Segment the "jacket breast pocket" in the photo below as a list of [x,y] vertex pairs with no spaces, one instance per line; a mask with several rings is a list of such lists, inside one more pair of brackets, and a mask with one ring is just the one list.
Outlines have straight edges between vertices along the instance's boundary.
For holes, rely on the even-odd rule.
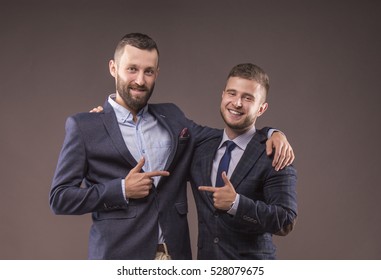
[[179,138],[179,143],[180,145],[185,144],[187,144],[189,142],[190,138],[188,135],[187,137],[183,137]]
[[136,217],[137,215],[137,211],[136,206],[130,206],[126,209],[120,209],[111,211],[101,212],[97,212],[93,214],[94,219],[97,220],[108,220],[127,219],[131,219]]

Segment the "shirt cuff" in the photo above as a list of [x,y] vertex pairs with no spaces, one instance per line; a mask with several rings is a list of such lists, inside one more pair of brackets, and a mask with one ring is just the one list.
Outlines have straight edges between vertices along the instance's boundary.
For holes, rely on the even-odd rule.
[[229,214],[234,216],[236,213],[238,208],[239,202],[239,196],[240,198],[239,194],[238,195],[237,193],[234,201],[231,207],[227,212]]
[[277,129],[269,129],[268,132],[267,137],[268,139],[271,138],[272,134],[275,132],[279,132],[283,134],[284,136],[285,134],[283,132]]
[[121,186],[123,194],[124,197],[127,203],[129,202],[129,200],[126,196],[125,187],[125,179],[122,179],[121,182]]

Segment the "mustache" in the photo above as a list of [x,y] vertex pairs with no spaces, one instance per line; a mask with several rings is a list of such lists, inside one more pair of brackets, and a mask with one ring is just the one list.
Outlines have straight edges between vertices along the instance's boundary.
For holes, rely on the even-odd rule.
[[148,91],[149,89],[145,86],[144,85],[142,86],[136,84],[132,84],[127,87],[130,89],[137,90]]

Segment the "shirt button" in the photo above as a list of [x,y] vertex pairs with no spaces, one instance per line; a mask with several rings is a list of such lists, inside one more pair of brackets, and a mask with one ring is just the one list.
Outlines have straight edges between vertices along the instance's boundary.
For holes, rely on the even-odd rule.
[[217,237],[215,239],[214,237],[214,242],[216,245],[219,241],[219,238]]

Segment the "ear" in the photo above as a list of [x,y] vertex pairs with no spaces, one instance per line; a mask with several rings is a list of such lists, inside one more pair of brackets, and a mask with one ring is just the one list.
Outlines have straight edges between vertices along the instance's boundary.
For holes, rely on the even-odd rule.
[[111,75],[115,78],[117,75],[117,68],[116,64],[114,60],[110,60],[109,63],[109,70]]
[[267,109],[268,107],[268,102],[267,104],[266,102],[262,104],[259,109],[257,115],[258,117],[262,115]]

